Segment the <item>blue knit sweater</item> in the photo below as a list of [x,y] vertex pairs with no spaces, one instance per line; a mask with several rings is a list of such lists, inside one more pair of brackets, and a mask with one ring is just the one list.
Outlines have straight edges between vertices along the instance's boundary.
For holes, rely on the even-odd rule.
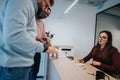
[[35,18],[35,13],[37,10],[37,5],[35,1],[36,0],[4,0],[3,4],[0,7],[0,66],[7,67],[22,67],[31,66],[33,63],[33,57],[36,52],[41,52],[45,49],[44,48],[43,44],[35,40],[36,33],[35,30],[36,25]]

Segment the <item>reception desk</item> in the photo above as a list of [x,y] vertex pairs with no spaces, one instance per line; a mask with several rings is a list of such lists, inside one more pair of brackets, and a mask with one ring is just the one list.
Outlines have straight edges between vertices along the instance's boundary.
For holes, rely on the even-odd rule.
[[[78,63],[73,60],[71,60],[65,57],[60,58],[57,59],[49,58],[49,62],[48,73],[48,80],[95,80],[95,73],[97,69],[89,64],[86,64]],[[111,76],[107,75],[110,77],[110,80],[117,80]],[[105,80],[109,80],[106,78],[105,76]]]

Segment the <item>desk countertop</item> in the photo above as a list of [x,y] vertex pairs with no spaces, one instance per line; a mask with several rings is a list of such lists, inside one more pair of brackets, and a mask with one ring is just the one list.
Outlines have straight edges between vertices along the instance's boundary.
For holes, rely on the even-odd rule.
[[[97,69],[89,64],[86,64],[78,63],[73,60],[68,59],[68,58],[63,57],[61,58],[55,59],[51,59],[52,64],[53,64],[55,69],[56,69],[58,76],[59,74],[60,80],[95,80],[95,75],[94,75]],[[111,76],[109,76],[110,78],[110,80],[117,80]],[[105,80],[107,80],[106,78]]]

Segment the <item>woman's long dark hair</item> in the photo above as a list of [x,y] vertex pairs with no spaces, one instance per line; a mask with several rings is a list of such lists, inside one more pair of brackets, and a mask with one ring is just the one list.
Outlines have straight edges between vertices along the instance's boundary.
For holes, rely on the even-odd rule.
[[[110,54],[108,52],[112,46],[112,33],[110,31],[104,30],[100,32],[99,35],[99,37],[101,33],[106,33],[108,37],[108,40],[104,48],[103,53],[101,56],[102,59],[105,60],[106,60],[106,57]],[[97,42],[96,48],[97,46],[95,53],[96,54],[100,48],[101,45]]]
[[[101,33],[106,33],[108,37],[108,41],[106,45],[105,44],[105,48],[107,46],[112,46],[112,33],[109,31],[103,30],[105,31],[101,31],[99,34],[99,37]],[[100,46],[98,42],[97,45],[98,46]]]

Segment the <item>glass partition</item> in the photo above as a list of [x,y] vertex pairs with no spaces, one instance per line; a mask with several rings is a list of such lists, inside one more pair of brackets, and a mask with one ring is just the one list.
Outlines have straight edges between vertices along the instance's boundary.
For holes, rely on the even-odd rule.
[[99,13],[97,13],[96,18],[96,22],[95,37],[95,45],[97,42],[97,37],[99,32],[103,30],[108,30],[112,32],[113,38],[113,46],[117,47],[119,50],[120,52],[120,4],[118,4],[110,8]]

